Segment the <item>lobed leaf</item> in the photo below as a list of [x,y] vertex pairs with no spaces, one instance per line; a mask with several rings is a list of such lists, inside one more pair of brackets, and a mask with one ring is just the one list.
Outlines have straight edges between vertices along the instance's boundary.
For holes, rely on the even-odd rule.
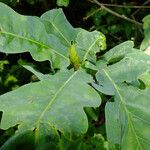
[[73,28],[67,20],[64,14],[61,9],[54,9],[47,12],[42,15],[41,18],[30,16],[26,16],[20,15],[4,4],[0,2],[0,15],[1,13],[0,20],[0,52],[11,54],[9,53],[18,53],[29,52],[36,61],[40,61],[49,60],[53,68],[61,68],[61,67],[65,68],[70,64],[69,57],[69,49],[71,45],[71,41],[77,42],[77,50],[80,55],[81,62],[87,60],[95,59],[95,53],[99,51],[104,48],[106,44],[106,40],[104,35],[98,31],[90,32],[84,30],[79,28],[77,29]]
[[86,115],[84,111],[83,112],[83,107],[95,107],[99,106],[101,101],[99,96],[95,90],[87,83],[92,82],[92,78],[83,71],[80,70],[75,72],[71,71],[60,72],[53,76],[51,76],[51,79],[37,82],[38,83],[31,83],[20,88],[16,90],[5,94],[0,97],[0,109],[3,113],[1,124],[1,128],[6,129],[14,125],[19,124],[19,131],[26,130],[31,130],[36,129],[36,138],[38,138],[44,128],[48,132],[51,127],[64,133],[74,134],[78,134],[85,133],[88,127],[88,123]]
[[115,94],[115,90],[114,86],[110,81],[110,80],[106,75],[106,73],[111,75],[111,78],[118,84],[125,82],[129,84],[137,85],[137,87],[140,83],[138,81],[138,76],[142,75],[142,74],[150,68],[149,63],[150,65],[150,57],[142,52],[137,52],[139,53],[132,53],[127,55],[120,61],[119,62],[104,68],[97,73],[96,76],[97,79],[99,83],[99,85],[95,84],[93,84],[94,87],[105,94],[109,95],[113,95]]
[[[47,60],[51,61],[51,63],[58,66],[59,63],[63,61],[65,63],[69,64],[69,58],[63,54],[64,48],[67,52],[67,48],[60,43],[58,38],[54,35],[47,34],[44,24],[40,21],[38,17],[20,15],[4,4],[0,2],[0,52],[9,53],[7,54],[17,53],[30,52],[33,58],[37,61],[42,61]],[[62,51],[58,51],[58,49],[60,50]]]
[[[59,37],[61,43],[69,48],[71,47],[71,41],[75,42],[76,44],[77,49],[78,53],[80,56],[81,61],[90,60],[92,59],[92,62],[94,58],[94,62],[96,58],[95,54],[101,50],[104,50],[106,47],[106,40],[105,36],[101,33],[97,31],[89,32],[83,29],[79,28],[73,28],[69,22],[67,20],[62,10],[63,9],[56,9],[48,11],[41,16],[41,20],[44,24],[46,28],[46,30],[49,34],[53,34]],[[66,52],[66,56],[69,56],[69,54],[70,53]]]
[[[147,72],[150,68],[149,66],[150,62],[150,57],[142,52],[138,52],[136,53],[132,53],[128,54],[120,61],[114,64],[102,69],[96,74],[96,78],[99,84],[93,84],[94,87],[99,91],[107,95],[114,95],[114,102],[107,102],[105,110],[106,120],[106,128],[108,141],[113,144],[119,144],[122,150],[129,149],[133,150],[136,149],[141,149],[146,150],[150,145],[150,139],[148,131],[149,131],[150,119],[150,113],[149,108],[150,104],[149,99],[150,99],[149,95],[150,89],[146,88],[143,90],[139,89],[140,85],[138,81],[139,77],[145,84],[146,79],[143,79],[149,75],[143,75],[143,72]],[[148,88],[147,84],[146,85]]]
[[135,50],[133,48],[134,44],[133,41],[127,41],[125,42],[124,42],[116,46],[104,54],[103,56],[108,63],[112,63],[117,61],[123,58],[126,54],[131,53]]

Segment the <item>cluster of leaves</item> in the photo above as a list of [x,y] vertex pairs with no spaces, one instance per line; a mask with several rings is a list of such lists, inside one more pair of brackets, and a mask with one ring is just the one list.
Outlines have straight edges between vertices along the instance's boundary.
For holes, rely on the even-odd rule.
[[[67,20],[61,9],[54,9],[46,12],[40,17],[24,16],[17,13],[3,3],[0,3],[0,52],[9,54],[13,54],[29,52],[34,60],[41,62],[46,60],[50,62],[53,74],[44,74],[34,69],[31,65],[20,62],[24,68],[35,74],[39,81],[33,83],[29,83],[13,91],[7,93],[0,96],[0,102],[1,120],[0,125],[2,136],[1,149],[18,149],[22,148],[27,149],[72,149],[73,146],[76,149],[125,149],[148,149],[150,146],[149,129],[150,119],[149,103],[150,95],[150,56],[146,54],[141,50],[135,49],[132,41],[125,42],[113,48],[105,53],[106,46],[106,40],[104,35],[97,31],[89,32],[80,28],[73,28]],[[102,133],[101,129],[96,130],[92,125],[92,121],[99,121],[97,111],[98,107],[105,102],[105,118],[106,136]],[[97,53],[104,53],[97,60]],[[3,62],[2,65],[7,62]]]

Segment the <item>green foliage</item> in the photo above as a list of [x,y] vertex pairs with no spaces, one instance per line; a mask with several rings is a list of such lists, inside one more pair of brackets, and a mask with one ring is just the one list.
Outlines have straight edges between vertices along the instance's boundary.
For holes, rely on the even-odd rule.
[[8,69],[7,71],[6,66],[10,63],[6,60],[1,60],[0,63],[0,94],[2,94],[9,91],[17,88],[18,87],[17,83],[17,79],[13,74],[15,71],[15,67],[12,67],[9,71],[8,73]]
[[27,132],[22,133],[19,135],[15,135],[7,140],[7,142],[5,142],[5,143],[1,148],[2,150],[6,150],[7,148],[7,150],[16,149],[21,149],[25,150],[27,149],[31,150],[34,149],[34,143],[33,145],[34,141],[34,132],[29,131],[25,131]]
[[[145,150],[150,147],[149,127],[150,119],[149,103],[150,95],[149,81],[150,63],[150,56],[139,50],[135,49],[132,41],[127,41],[117,46],[106,52],[106,39],[104,35],[97,31],[90,32],[80,28],[73,28],[64,15],[62,9],[54,9],[46,12],[41,17],[27,16],[20,15],[4,4],[0,2],[0,53],[15,54],[28,52],[36,62],[49,61],[53,75],[49,73],[44,74],[35,69],[33,64],[20,60],[19,64],[34,74],[38,80],[31,82],[16,89],[0,96],[0,113],[1,121],[0,127],[3,134],[0,138],[3,139],[1,149],[20,149],[20,147],[26,149],[73,149],[83,149],[87,150],[96,149],[121,149],[125,150],[128,149],[132,150],[137,149]],[[3,71],[8,62],[6,61],[1,61],[0,69]],[[11,80],[16,81],[11,75],[5,82]],[[75,69],[70,68],[71,63]],[[72,40],[76,44],[72,46]],[[81,65],[77,69],[76,65]],[[101,105],[105,105],[102,110]],[[96,129],[97,124],[100,126]]]
[[[94,107],[99,106],[100,102],[100,98],[96,92],[89,85],[85,84],[93,81],[90,76],[85,74],[82,70],[74,72],[68,71],[58,73],[54,76],[51,76],[49,80],[42,81],[35,83],[29,84],[18,89],[13,92],[9,93],[9,95],[5,94],[6,95],[1,96],[0,107],[4,114],[1,123],[1,127],[5,129],[17,123],[21,125],[18,127],[22,130],[36,128],[37,132],[37,136],[41,134],[42,127],[47,128],[54,127],[60,131],[72,134],[75,133],[84,133],[87,129],[87,120],[81,108],[85,106],[88,107],[92,106]],[[6,104],[6,103],[10,103],[10,107]],[[16,109],[18,113],[14,114]],[[21,105],[20,103],[20,99],[22,99]],[[24,117],[21,115],[24,114]],[[66,91],[70,91],[69,93]]]
[[143,50],[149,47],[150,45],[150,15],[146,16],[143,20],[144,24],[143,29],[144,27],[144,33],[145,37],[141,45],[140,49]]
[[69,4],[69,0],[57,0],[57,5],[59,6],[63,6],[67,7]]
[[8,61],[6,60],[1,60],[0,63],[0,71],[1,73],[4,69],[4,65],[8,64]]
[[[114,102],[108,102],[105,109],[106,117],[106,128],[108,141],[111,143],[120,145],[121,149],[144,149],[142,150],[148,149],[149,145],[149,136],[148,132],[149,128],[149,114],[150,114],[149,110],[150,102],[148,101],[150,92],[149,88],[140,89],[140,83],[137,79],[145,80],[142,73],[150,69],[150,57],[142,52],[132,52],[132,46],[130,47],[131,53],[129,53],[122,59],[118,62],[112,64],[105,68],[101,70],[96,74],[96,78],[99,84],[92,84],[96,89],[101,92],[108,95],[113,95]],[[121,50],[120,48],[120,58],[124,53],[125,48],[128,48],[128,43],[127,42],[125,47]],[[106,56],[112,51],[118,51],[119,45],[105,54]],[[112,55],[113,60],[115,55]],[[142,78],[140,77],[142,74]]]

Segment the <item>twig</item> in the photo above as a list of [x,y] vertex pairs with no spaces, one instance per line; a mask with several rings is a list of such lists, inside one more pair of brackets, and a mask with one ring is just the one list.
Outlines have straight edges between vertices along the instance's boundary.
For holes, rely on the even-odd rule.
[[93,16],[93,15],[101,10],[101,8],[99,8],[97,9],[88,15],[89,16],[83,17],[83,20],[87,20],[89,17]]
[[[133,12],[131,16],[133,16],[139,12],[142,8],[137,9],[135,12]],[[148,0],[141,5],[144,6],[148,4],[149,2],[150,4],[150,0]]]
[[113,15],[128,21],[135,24],[139,26],[142,26],[142,23],[136,21],[123,15],[121,15],[118,13],[114,11],[113,11],[110,9],[106,7],[102,4],[96,0],[87,0],[89,1],[96,4],[100,6],[101,8],[102,9],[112,14]]
[[120,42],[123,42],[121,39],[114,35],[110,33],[108,34],[111,36],[116,40]]
[[100,3],[104,6],[113,7],[126,8],[130,8],[137,9],[135,8],[145,9],[149,9],[150,7],[150,6],[136,6],[124,5],[120,5],[112,4],[108,4]]
[[91,26],[93,27],[89,27],[91,28],[87,31],[91,31],[90,32],[94,30],[95,29],[97,28],[95,26]]

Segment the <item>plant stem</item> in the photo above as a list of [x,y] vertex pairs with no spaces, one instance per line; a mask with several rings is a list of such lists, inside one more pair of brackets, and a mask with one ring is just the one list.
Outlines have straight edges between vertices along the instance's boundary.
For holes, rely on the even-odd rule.
[[[131,16],[135,16],[142,8],[137,9],[135,12],[133,12]],[[148,4],[149,2],[150,4],[150,0],[145,1],[142,5],[142,7]]]
[[130,8],[137,9],[135,8],[145,9],[149,9],[150,7],[150,6],[136,6],[124,5],[120,5],[112,4],[108,4],[100,3],[104,6],[113,7],[126,8]]
[[83,20],[86,20],[92,16],[97,13],[102,9],[100,8],[97,9],[89,14],[88,16],[84,17],[83,16]]

